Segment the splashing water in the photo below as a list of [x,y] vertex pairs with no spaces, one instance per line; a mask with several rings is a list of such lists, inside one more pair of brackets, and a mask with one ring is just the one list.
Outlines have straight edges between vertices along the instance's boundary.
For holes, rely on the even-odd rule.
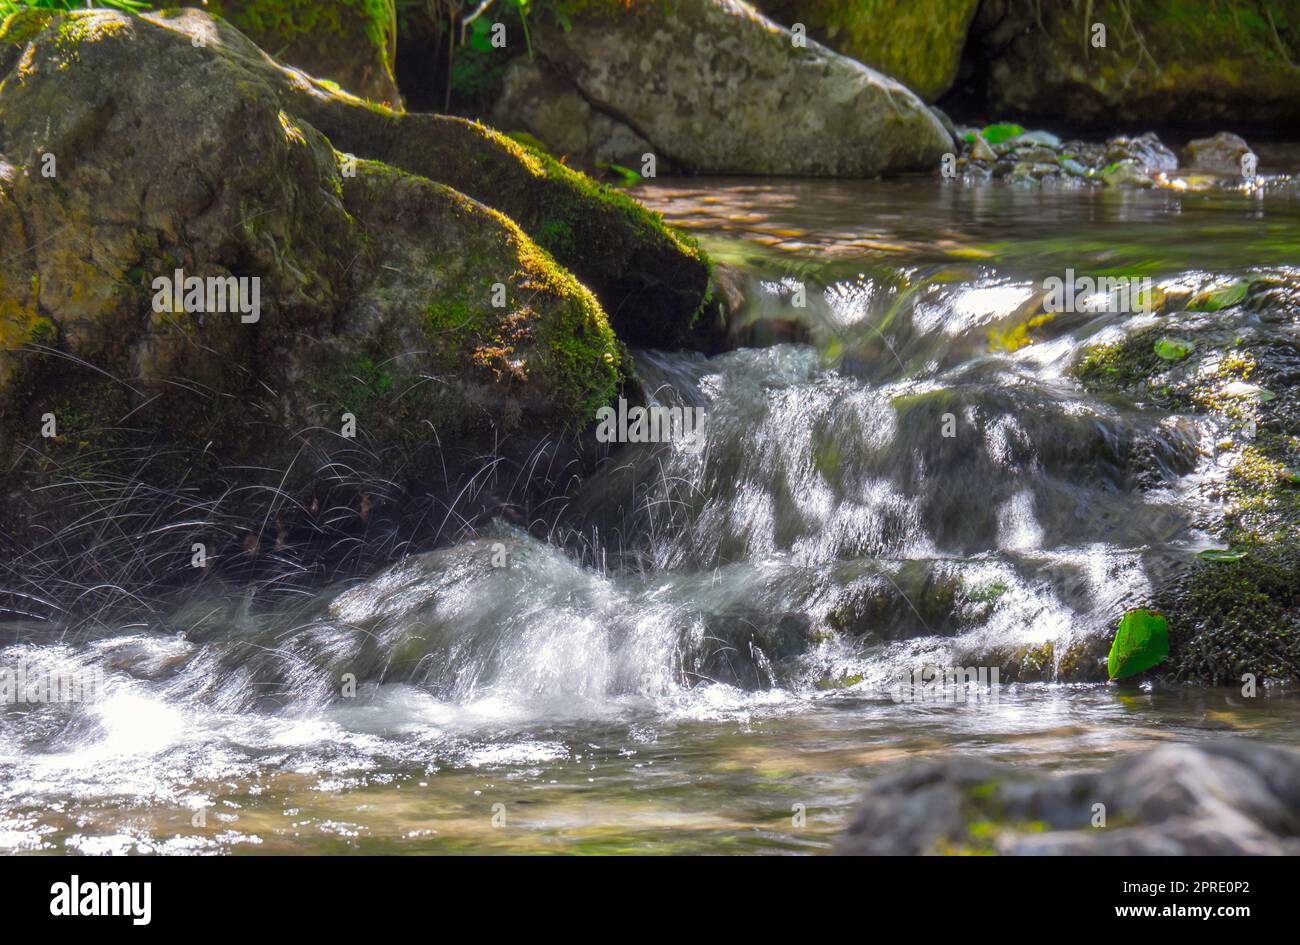
[[[547,541],[502,523],[452,546],[409,557],[366,580],[269,609],[235,592],[179,601],[165,620],[73,632],[27,622],[4,626],[0,662],[28,674],[102,679],[92,699],[0,705],[0,850],[110,851],[417,851],[815,850],[832,836],[874,765],[899,757],[972,749],[1036,765],[1087,764],[1160,737],[1193,738],[1228,728],[1294,741],[1296,708],[1276,692],[1245,717],[1229,693],[1136,691],[1054,684],[1005,685],[996,702],[898,703],[890,686],[920,666],[992,666],[1051,642],[1054,655],[1107,636],[1116,615],[1207,542],[1205,480],[1215,474],[1213,422],[1085,392],[1068,373],[1084,348],[1142,326],[1149,315],[1094,311],[1027,323],[1043,274],[1139,257],[1160,285],[1197,284],[1247,268],[1300,287],[1300,272],[1271,257],[1275,220],[1295,226],[1295,199],[1275,196],[1264,226],[1241,230],[1234,259],[1204,260],[1204,230],[1237,227],[1259,208],[1244,198],[1176,207],[1168,195],[1131,195],[1098,213],[1096,194],[983,193],[980,205],[926,205],[909,181],[868,185],[792,184],[790,200],[751,184],[701,185],[744,207],[751,233],[718,246],[742,257],[755,297],[746,316],[757,335],[776,322],[794,339],[716,356],[638,352],[640,382],[657,402],[702,408],[707,419],[697,443],[627,445],[574,494]],[[713,226],[716,213],[673,190],[656,194],[679,223]],[[815,263],[796,280],[794,257],[771,253],[759,217]],[[845,194],[869,197],[877,230],[853,232]],[[808,281],[807,309],[792,312],[790,293]],[[1051,241],[1020,235],[1049,224]],[[797,804],[810,813],[802,828],[790,820]]]

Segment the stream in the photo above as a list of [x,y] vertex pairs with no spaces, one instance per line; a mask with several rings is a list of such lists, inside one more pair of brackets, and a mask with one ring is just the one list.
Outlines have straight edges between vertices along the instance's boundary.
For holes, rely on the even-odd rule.
[[[1153,316],[1115,311],[1068,313],[1028,326],[1024,309],[1047,278],[1068,272],[1141,276],[1166,289],[1261,272],[1300,289],[1300,188],[1282,175],[1300,168],[1300,150],[1261,151],[1271,186],[1245,194],[959,185],[928,179],[834,182],[694,178],[646,183],[634,195],[695,236],[746,283],[745,346],[716,356],[635,352],[641,386],[659,403],[700,407],[707,423],[691,442],[627,445],[573,494],[544,537],[503,524],[353,583],[268,611],[237,595],[187,598],[170,614],[92,631],[25,623],[0,624],[0,665],[98,680],[94,699],[0,706],[0,851],[64,853],[816,853],[829,848],[869,778],[898,759],[968,754],[1056,771],[1091,766],[1159,742],[1245,737],[1300,744],[1300,693],[1275,687],[1250,700],[1234,689],[1011,681],[966,699],[898,699],[897,680],[921,667],[998,666],[998,653],[1097,639],[1180,563],[1215,544],[1207,485],[1223,473],[1214,421],[1085,391],[1068,372],[1084,350],[1148,323]],[[1268,333],[1272,324],[1243,309],[1224,314],[1229,331]]]

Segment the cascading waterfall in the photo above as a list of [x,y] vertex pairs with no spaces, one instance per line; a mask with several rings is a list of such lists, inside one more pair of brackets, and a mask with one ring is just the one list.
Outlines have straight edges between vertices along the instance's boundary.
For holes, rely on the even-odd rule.
[[[1003,274],[996,265],[921,263],[832,276],[810,287],[794,340],[717,355],[637,353],[638,380],[654,403],[698,407],[707,419],[695,442],[625,445],[575,493],[547,540],[502,522],[452,546],[411,556],[368,579],[270,609],[236,593],[186,599],[165,620],[59,634],[43,624],[6,625],[0,662],[54,675],[93,671],[103,688],[94,700],[0,707],[0,848],[33,848],[48,834],[81,836],[45,808],[97,822],[86,810],[104,797],[130,797],[129,808],[200,809],[235,785],[249,807],[263,784],[306,778],[318,787],[426,782],[439,771],[535,773],[561,763],[634,756],[663,739],[675,756],[703,749],[672,734],[684,726],[822,724],[828,709],[912,729],[888,694],[894,681],[919,666],[1000,665],[1010,653],[1100,639],[1125,604],[1141,600],[1171,567],[1205,545],[1203,481],[1215,475],[1213,422],[1085,393],[1068,372],[1086,346],[1117,337],[1142,317],[1116,312],[1065,314],[1029,325],[1039,282]],[[790,317],[793,280],[753,267],[757,323]],[[153,822],[136,830],[115,822],[108,840],[69,842],[83,850],[166,849],[149,838],[170,834]],[[1011,694],[1001,723],[983,719],[984,730],[1017,730],[1054,713]],[[1204,284],[1214,275],[1195,269],[1164,277],[1164,284]],[[615,780],[640,783],[642,761],[628,761]],[[951,716],[951,738],[968,738],[969,717]],[[232,826],[227,849],[256,833]],[[302,786],[276,789],[302,799]]]

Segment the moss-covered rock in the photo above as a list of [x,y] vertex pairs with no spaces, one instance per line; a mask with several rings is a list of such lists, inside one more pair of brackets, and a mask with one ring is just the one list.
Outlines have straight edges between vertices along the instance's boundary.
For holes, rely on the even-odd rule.
[[[1230,281],[1218,280],[1196,291],[1166,296],[1163,322],[1129,333],[1120,340],[1086,349],[1074,371],[1092,390],[1116,392],[1171,411],[1198,415],[1214,438],[1215,463],[1202,482],[1213,513],[1203,524],[1228,553],[1193,558],[1152,596],[1152,605],[1167,615],[1170,633],[1169,675],[1210,683],[1240,683],[1243,674],[1276,679],[1300,679],[1300,625],[1297,621],[1300,581],[1300,379],[1300,347],[1295,343],[1296,293],[1285,278],[1258,275]],[[1160,344],[1176,338],[1178,346]]]
[[542,152],[478,123],[447,116],[396,113],[343,98],[313,84],[301,83],[292,88],[288,107],[325,133],[338,149],[441,181],[507,214],[597,295],[621,339],[631,346],[673,348],[692,342],[712,294],[709,261],[695,245],[622,192],[597,183]]
[[868,0],[846,4],[837,0],[762,0],[756,5],[774,19],[788,27],[801,22],[813,37],[843,54],[900,81],[926,101],[933,102],[950,88],[957,72],[968,29],[979,0]]
[[[241,559],[291,546],[296,529],[337,544],[337,522],[366,527],[384,501],[395,507],[423,492],[458,494],[492,457],[523,460],[544,442],[571,442],[615,392],[625,372],[624,354],[597,299],[509,218],[441,182],[338,153],[318,128],[286,108],[305,76],[281,70],[227,23],[191,10],[141,17],[99,10],[62,14],[13,45],[12,22],[0,36],[0,48],[22,47],[0,83],[0,458],[4,555],[28,555],[40,537],[58,533],[60,568],[91,563],[115,584],[188,570],[191,537],[216,547],[235,542]],[[178,298],[169,283],[178,271],[207,291]],[[23,573],[48,579],[41,560],[24,559]],[[103,515],[134,524],[105,531]]]
[[973,600],[962,583],[960,573],[928,561],[918,560],[904,563],[894,571],[868,575],[845,588],[826,617],[827,624],[837,632],[876,641],[906,639],[926,634],[954,636],[976,624],[988,611],[980,601]]
[[[345,335],[369,338],[396,336],[392,350],[404,352],[390,361],[397,369],[409,358],[408,373],[431,369],[453,376],[488,421],[505,411],[520,417],[561,417],[575,428],[583,425],[614,396],[621,377],[622,354],[604,313],[593,295],[509,219],[449,187],[372,162],[360,162],[357,177],[344,179],[344,201],[375,247],[382,247],[382,263],[373,280],[353,299]],[[493,292],[502,293],[504,305],[494,305]],[[465,413],[465,419],[476,424],[479,419]]]
[[999,668],[999,683],[1029,682],[1103,682],[1107,680],[1106,660],[1110,642],[1103,636],[1090,636],[1057,642],[1051,640],[1038,644],[1012,644],[988,645],[977,634],[973,639],[959,640],[954,656],[956,665],[974,665],[995,666]]
[[[1065,119],[1073,124],[1171,120],[1221,123],[1294,121],[1300,114],[1300,15],[1295,6],[1262,0],[1220,0],[1214,4],[1191,0],[1099,0],[1095,2],[1030,4],[1014,0],[988,0],[981,5],[972,30],[972,65],[985,89],[987,108],[996,113]],[[1105,28],[1103,46],[1097,25]]]
[[[36,303],[39,286],[39,277],[32,263],[32,256],[24,250],[28,245],[20,214],[10,195],[17,169],[0,162],[0,245],[5,249],[0,254],[0,285],[6,288],[0,294],[0,352],[11,351],[38,340],[37,331],[49,331],[49,322],[39,314]],[[12,359],[0,353],[0,388],[8,383],[15,366]]]
[[203,0],[186,4],[200,7],[229,21],[275,58],[321,79],[331,81],[360,96],[401,109],[402,99],[394,77],[396,49],[396,8],[394,0]]

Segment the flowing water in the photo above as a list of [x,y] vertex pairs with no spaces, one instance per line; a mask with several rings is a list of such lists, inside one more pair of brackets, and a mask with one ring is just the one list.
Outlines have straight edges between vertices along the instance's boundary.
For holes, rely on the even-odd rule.
[[0,850],[60,852],[815,852],[828,847],[871,775],[898,759],[971,753],[1052,770],[1093,765],[1159,741],[1234,737],[1300,742],[1300,697],[1281,688],[1247,700],[1234,690],[1017,682],[949,701],[900,699],[896,679],[922,666],[999,666],[1000,654],[1095,640],[1176,565],[1212,544],[1210,484],[1223,470],[1214,421],[1084,392],[1067,371],[1084,348],[1149,323],[1154,316],[1116,312],[1069,314],[1028,325],[1032,301],[1047,276],[1125,274],[1193,290],[1251,272],[1282,286],[1270,303],[1224,313],[1224,330],[1258,337],[1285,330],[1300,294],[1300,200],[1286,178],[1246,192],[1194,194],[941,185],[929,180],[847,183],[673,180],[637,192],[741,274],[752,300],[739,335],[747,346],[715,357],[638,352],[638,376],[656,403],[702,408],[705,427],[683,442],[626,446],[574,494],[546,540],[502,524],[349,585],[270,610],[235,594],[188,600],[166,617],[90,631],[17,623],[0,626],[0,666],[100,681],[86,701],[0,706]]

